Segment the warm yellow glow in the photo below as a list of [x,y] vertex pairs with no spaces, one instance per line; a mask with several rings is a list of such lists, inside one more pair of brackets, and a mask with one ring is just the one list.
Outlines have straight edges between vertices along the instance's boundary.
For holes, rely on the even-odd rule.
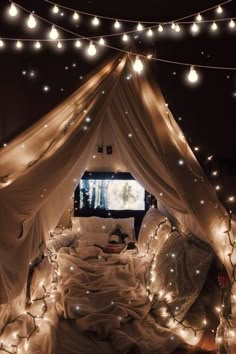
[[229,27],[231,28],[235,28],[235,23],[233,19],[231,19],[229,23]]
[[97,54],[96,53],[97,51],[95,46],[93,42],[91,41],[88,47],[87,52],[89,56],[93,56]]
[[176,32],[180,32],[181,29],[179,25],[177,23],[175,26],[175,30]]
[[59,41],[57,44],[57,48],[62,49],[63,46],[61,42]]
[[31,13],[29,16],[27,23],[27,25],[30,29],[34,29],[37,25],[37,22],[34,15]]
[[79,14],[76,12],[74,12],[73,16],[73,20],[77,21],[78,19],[79,21]]
[[82,45],[80,41],[81,40],[76,40],[75,45],[76,48],[80,48]]
[[119,29],[121,26],[120,22],[116,20],[114,24],[114,28],[117,29]]
[[193,65],[192,67],[191,65],[190,70],[188,76],[188,78],[189,82],[194,83],[198,81],[198,75]]
[[148,31],[147,30],[147,35],[148,37],[152,37],[153,35],[153,31],[150,27]]
[[175,30],[176,26],[174,22],[172,22],[171,27],[172,30]]
[[216,10],[216,11],[218,14],[222,14],[223,12],[223,10],[221,6],[219,5]]
[[138,31],[142,31],[143,29],[143,25],[140,23],[138,23],[137,28]]
[[158,31],[161,32],[163,32],[163,26],[160,24],[158,27]]
[[218,28],[217,24],[215,23],[217,22],[213,22],[211,26],[212,31],[216,31]]
[[54,25],[51,27],[51,29],[49,35],[50,39],[54,40],[58,39],[59,35],[58,31],[57,30]]
[[143,69],[143,64],[139,56],[136,56],[136,57],[135,61],[133,65],[133,69],[138,73],[141,73]]
[[104,45],[105,44],[105,40],[101,37],[99,41],[100,46],[101,45]]
[[38,40],[34,45],[35,49],[40,49],[41,48],[41,44]]
[[199,25],[198,25],[195,23],[193,23],[191,27],[191,31],[194,33],[200,32],[199,31]]
[[199,13],[196,18],[196,19],[198,22],[202,21],[202,15]]
[[124,34],[122,38],[123,41],[126,42],[128,41],[129,37],[128,38],[127,34]]
[[56,14],[59,12],[59,9],[57,5],[54,5],[53,9],[52,10],[53,13]]
[[17,49],[21,49],[23,46],[22,42],[18,40],[16,43],[16,47]]
[[4,43],[3,40],[0,39],[0,48],[4,47]]
[[9,14],[11,17],[15,17],[18,13],[18,10],[14,3],[13,4],[12,2],[9,10]]
[[93,27],[94,26],[98,26],[100,22],[98,18],[96,17],[95,16],[92,20]]

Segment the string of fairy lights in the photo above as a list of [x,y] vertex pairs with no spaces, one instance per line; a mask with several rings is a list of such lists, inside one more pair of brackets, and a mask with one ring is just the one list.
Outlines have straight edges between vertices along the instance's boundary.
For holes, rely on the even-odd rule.
[[[197,34],[200,30],[200,25],[211,23],[211,31],[216,32],[220,23],[228,21],[228,26],[231,30],[236,29],[235,21],[236,17],[226,18],[220,18],[212,20],[203,20],[203,14],[212,10],[219,15],[223,14],[223,6],[231,2],[231,0],[226,1],[215,6],[205,9],[200,12],[167,22],[145,22],[141,23],[133,20],[119,19],[91,14],[87,13],[58,4],[52,2],[48,0],[43,0],[52,6],[51,12],[55,15],[64,14],[59,10],[64,9],[72,13],[72,19],[79,22],[81,14],[92,17],[91,23],[93,27],[98,27],[102,19],[115,21],[113,26],[116,31],[122,27],[122,22],[137,24],[136,29],[124,32],[112,33],[89,37],[81,35],[44,18],[38,15],[15,2],[11,2],[8,12],[10,17],[15,18],[19,15],[19,9],[29,14],[26,22],[27,26],[31,31],[37,27],[39,19],[51,26],[47,39],[43,38],[38,39],[26,38],[14,38],[4,37],[0,38],[0,49],[5,48],[5,42],[15,42],[15,48],[21,51],[24,42],[33,42],[33,46],[36,50],[40,50],[44,42],[55,42],[58,49],[61,50],[65,48],[65,42],[73,42],[75,48],[81,48],[86,41],[86,54],[90,57],[94,57],[97,53],[97,45],[101,46],[124,53],[128,53],[134,56],[134,70],[139,73],[143,71],[144,65],[142,59],[146,58],[160,62],[190,67],[187,77],[189,82],[193,84],[197,82],[199,78],[196,68],[214,69],[235,71],[236,67],[218,66],[202,65],[194,63],[187,63],[179,61],[163,59],[155,56],[151,53],[145,54],[134,52],[111,45],[106,42],[104,38],[108,37],[121,36],[124,43],[130,40],[130,34],[136,34],[135,37],[140,33],[146,32],[147,37],[153,37],[155,29],[159,33],[164,31],[167,26],[170,30],[176,32],[180,32],[182,25],[191,25],[191,29],[192,33]],[[73,35],[73,38],[61,38],[59,30],[67,34]],[[195,17],[193,21],[184,21],[187,19]],[[148,23],[152,25],[148,27],[143,26]]]

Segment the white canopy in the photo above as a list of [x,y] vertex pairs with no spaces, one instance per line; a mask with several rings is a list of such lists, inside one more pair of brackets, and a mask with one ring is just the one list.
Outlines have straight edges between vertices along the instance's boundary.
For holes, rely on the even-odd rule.
[[[103,127],[109,124],[112,132],[114,143],[121,156],[123,163],[148,192],[154,195],[160,202],[181,224],[183,232],[191,231],[204,240],[210,243],[231,275],[232,268],[227,255],[231,249],[227,232],[229,220],[227,213],[217,198],[215,193],[168,108],[156,83],[147,72],[147,67],[142,74],[134,73],[129,55],[110,61],[89,78],[74,94],[0,151],[0,223],[1,227],[0,268],[1,285],[0,292],[0,303],[5,303],[14,298],[20,293],[26,281],[30,261],[36,257],[50,230],[55,227],[88,163]],[[132,72],[131,81],[125,78]]]

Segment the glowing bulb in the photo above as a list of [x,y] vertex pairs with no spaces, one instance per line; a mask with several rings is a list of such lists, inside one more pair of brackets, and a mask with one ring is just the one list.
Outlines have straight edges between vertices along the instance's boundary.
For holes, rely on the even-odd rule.
[[235,26],[235,23],[233,19],[231,19],[229,23],[229,27],[232,28],[236,27]]
[[223,12],[223,10],[221,6],[219,5],[216,10],[216,11],[218,14],[222,14]]
[[198,22],[202,21],[202,15],[199,13],[196,18],[196,19]]
[[78,19],[79,21],[79,14],[76,12],[74,12],[73,16],[73,20],[77,21]]
[[137,28],[138,31],[142,31],[143,29],[143,25],[140,23],[138,23]]
[[18,40],[16,43],[16,47],[17,49],[21,49],[23,46],[22,42]]
[[200,32],[199,31],[199,26],[195,23],[193,23],[191,27],[191,31],[194,33]]
[[177,23],[175,26],[175,30],[176,32],[180,32],[180,30],[181,30],[179,25]]
[[104,45],[105,44],[105,40],[101,37],[99,41],[100,46],[101,45]]
[[217,24],[215,23],[217,22],[213,22],[211,26],[211,29],[214,31],[216,31],[218,28]]
[[81,40],[76,40],[75,45],[76,48],[80,48],[82,45],[80,41]]
[[61,49],[63,46],[61,42],[59,41],[57,44],[57,48]]
[[34,45],[35,49],[40,49],[41,48],[41,44],[38,40]]
[[163,32],[163,26],[160,24],[158,27],[158,31],[161,32]]
[[0,48],[3,48],[4,47],[4,43],[0,38]]
[[9,15],[13,17],[15,17],[18,13],[17,7],[16,7],[14,3],[11,3],[11,5],[9,11]]
[[198,81],[198,75],[193,65],[192,67],[191,65],[190,70],[190,71],[188,75],[188,80],[192,83],[194,83]]
[[176,26],[174,22],[172,22],[171,27],[172,30],[175,30]]
[[114,28],[117,29],[119,29],[121,26],[120,22],[116,20],[114,24]]
[[139,56],[136,56],[135,62],[134,62],[133,66],[134,70],[138,73],[141,73],[143,69],[143,64]]
[[231,202],[234,202],[235,201],[235,197],[233,196],[231,196],[227,199]]
[[128,38],[127,34],[124,34],[122,38],[123,41],[126,42],[128,41],[129,37]]
[[57,30],[54,25],[53,25],[49,34],[49,36],[52,40],[56,40],[58,38],[59,34]]
[[59,12],[59,9],[57,5],[54,5],[53,9],[52,10],[53,13],[56,14]]
[[27,23],[27,25],[30,29],[34,29],[37,25],[37,22],[34,15],[31,13],[29,16]]
[[92,56],[96,55],[96,53],[97,51],[95,46],[93,42],[91,41],[88,47],[87,51],[88,55]]
[[95,26],[98,26],[100,22],[98,18],[96,17],[95,16],[92,20],[92,24]]
[[147,30],[147,35],[148,37],[152,37],[153,35],[153,31],[150,27],[148,31]]

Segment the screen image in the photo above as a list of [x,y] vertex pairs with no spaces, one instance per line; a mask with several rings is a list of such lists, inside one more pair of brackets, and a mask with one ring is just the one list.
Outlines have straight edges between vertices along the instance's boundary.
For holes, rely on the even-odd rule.
[[145,189],[135,180],[124,180],[92,179],[82,179],[80,183],[80,208],[104,209],[105,210],[145,210]]

